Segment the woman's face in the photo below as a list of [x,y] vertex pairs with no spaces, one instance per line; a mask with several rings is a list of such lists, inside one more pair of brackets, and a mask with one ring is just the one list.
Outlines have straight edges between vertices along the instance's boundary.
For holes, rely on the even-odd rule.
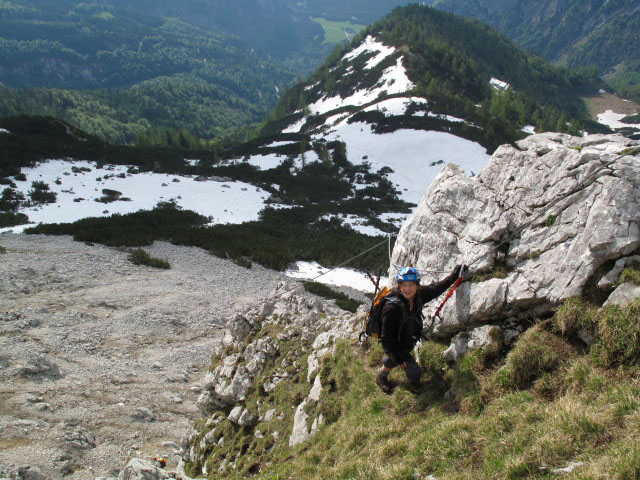
[[416,294],[417,290],[417,282],[413,281],[404,281],[399,284],[399,288],[401,293],[407,300],[411,300]]

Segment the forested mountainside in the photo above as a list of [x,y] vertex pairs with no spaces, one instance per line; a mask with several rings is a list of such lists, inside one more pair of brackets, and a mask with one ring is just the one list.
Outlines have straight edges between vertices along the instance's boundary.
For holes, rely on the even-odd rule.
[[[371,54],[345,58],[351,47],[335,51],[309,79],[288,90],[263,128],[263,132],[271,132],[295,118],[307,117],[307,130],[322,124],[321,116],[327,118],[341,110],[355,111],[347,99],[333,111],[318,112],[308,106],[338,94],[344,100],[363,89],[373,89],[386,69],[400,61],[411,84],[411,94],[428,100],[433,113],[459,116],[475,126],[473,139],[478,140],[492,151],[500,144],[522,137],[522,127],[533,124],[538,132],[552,130],[576,133],[584,127],[598,128],[590,122],[583,103],[579,96],[597,92],[603,83],[592,73],[578,72],[553,66],[538,56],[528,53],[511,42],[502,34],[481,22],[418,5],[396,8],[393,13],[362,31],[352,45],[366,44],[369,38],[376,38],[384,44],[395,48],[395,53],[368,69],[367,62],[372,61]],[[386,132],[401,127],[401,119],[386,120]],[[372,120],[381,114],[363,112],[361,116]],[[371,105],[380,99],[371,98]],[[414,117],[410,125],[417,125]],[[420,121],[429,122],[429,116]]]
[[263,118],[277,101],[278,89],[292,80],[293,75],[250,48],[239,38],[197,27],[175,18],[153,16],[148,13],[124,10],[119,7],[62,0],[54,3],[42,0],[0,3],[0,83],[7,87],[0,89],[0,115],[5,116],[26,113],[50,115],[65,119],[80,128],[114,142],[134,142],[138,134],[160,129],[185,129],[198,137],[211,138]]
[[595,66],[598,72],[622,94],[633,97],[637,102],[640,98],[640,5],[636,0],[549,0],[530,2],[523,0],[443,0],[437,4],[437,8],[467,16],[474,17],[495,27],[521,46],[553,62],[574,68]]

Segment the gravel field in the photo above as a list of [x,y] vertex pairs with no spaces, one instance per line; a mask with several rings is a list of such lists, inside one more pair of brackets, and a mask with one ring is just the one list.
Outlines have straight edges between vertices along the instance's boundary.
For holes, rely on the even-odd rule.
[[168,271],[130,264],[125,250],[75,242],[69,237],[0,234],[0,244],[7,252],[0,255],[0,479],[22,469],[22,478],[39,478],[29,466],[37,468],[45,478],[90,479],[113,476],[132,457],[167,456],[171,468],[179,461],[175,451],[183,434],[200,415],[195,406],[200,382],[209,366],[210,356],[221,335],[221,327],[237,308],[265,297],[285,275],[255,265],[248,270],[198,249],[159,243],[144,249],[152,256],[168,260],[172,267]]

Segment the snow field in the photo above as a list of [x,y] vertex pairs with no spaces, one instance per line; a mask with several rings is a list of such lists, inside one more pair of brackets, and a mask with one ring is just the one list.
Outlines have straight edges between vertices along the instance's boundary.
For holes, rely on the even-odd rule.
[[[173,200],[181,207],[212,218],[212,223],[239,223],[256,220],[269,193],[250,184],[239,182],[217,182],[211,181],[197,182],[192,178],[174,175],[153,173],[126,174],[127,166],[108,166],[98,169],[94,163],[85,161],[68,162],[61,160],[49,160],[38,165],[34,168],[21,168],[28,181],[16,181],[19,190],[27,196],[33,181],[42,181],[49,185],[51,191],[57,193],[56,203],[21,209],[20,213],[26,214],[33,223],[52,223],[73,222],[82,218],[107,216],[116,213],[124,214],[155,207],[158,202]],[[132,201],[117,201],[105,204],[94,200],[103,196],[104,188],[121,192],[123,197],[128,197]],[[90,172],[71,173],[71,166],[90,168]],[[20,231],[25,228],[15,227],[12,231]],[[125,174],[125,178],[118,178],[118,174]],[[85,200],[73,201],[80,198]]]
[[414,130],[400,130],[386,134],[374,134],[368,124],[359,122],[349,124],[343,120],[329,135],[321,137],[329,141],[336,140],[346,141],[347,147],[347,155],[350,162],[356,164],[371,162],[372,172],[388,166],[394,170],[388,177],[400,192],[400,199],[417,204],[432,181],[442,168],[443,164],[452,163],[456,164],[469,174],[480,172],[490,157],[481,145],[445,132]]
[[622,128],[633,128],[640,129],[640,124],[629,124],[619,121],[628,115],[622,114],[616,113],[611,110],[606,110],[605,112],[597,115],[597,121],[613,129]]
[[[295,265],[285,271],[285,275],[297,279],[312,280],[321,283],[338,286],[347,286],[365,292],[373,292],[374,288],[372,282],[366,277],[364,273],[352,269],[344,268],[339,268],[332,271],[329,269],[321,266],[316,262],[307,262],[297,261]],[[387,277],[382,277],[380,281],[380,285],[385,285],[389,282]]]

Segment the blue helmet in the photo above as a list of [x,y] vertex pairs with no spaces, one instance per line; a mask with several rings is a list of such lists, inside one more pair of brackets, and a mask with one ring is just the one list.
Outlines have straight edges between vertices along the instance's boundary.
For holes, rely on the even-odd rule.
[[419,272],[415,268],[411,267],[404,267],[399,270],[395,277],[395,282],[412,281],[419,282],[421,277]]

